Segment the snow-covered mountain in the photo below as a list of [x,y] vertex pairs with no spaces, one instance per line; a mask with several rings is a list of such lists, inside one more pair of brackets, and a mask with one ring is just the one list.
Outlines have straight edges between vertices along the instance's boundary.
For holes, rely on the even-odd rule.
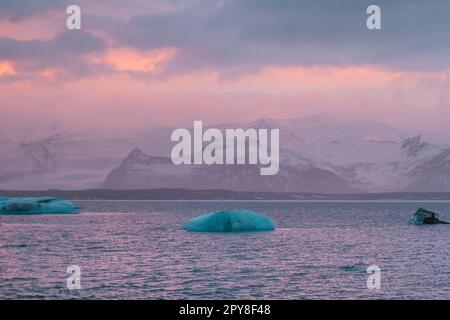
[[145,142],[133,136],[103,136],[96,134],[92,135],[65,133],[51,135],[41,139],[21,141],[9,140],[0,144],[0,189],[17,190],[75,189],[95,188],[99,186],[106,176],[114,167],[119,165],[126,155],[135,147],[145,147]]
[[121,165],[110,173],[102,185],[103,188],[122,189],[170,188],[207,189],[217,189],[241,191],[268,191],[287,192],[292,191],[305,192],[335,192],[337,187],[343,192],[349,192],[354,191],[348,183],[331,171],[307,164],[300,164],[293,166],[282,160],[279,173],[274,176],[261,176],[259,167],[255,165],[174,165],[169,157],[151,156],[144,154],[140,149],[134,149]]
[[344,166],[344,170],[349,170],[354,177],[352,184],[365,191],[409,191],[413,192],[440,191],[450,191],[450,148],[447,146],[439,146],[423,141],[422,137],[419,135],[403,141],[398,151],[393,155],[382,160],[371,163],[363,163]]
[[116,134],[103,136],[82,134],[58,134],[40,140],[15,143],[3,141],[2,150],[7,150],[0,158],[0,189],[46,189],[50,188],[73,189],[102,187],[118,189],[163,188],[228,189],[238,191],[317,192],[329,193],[342,192],[432,191],[450,191],[450,146],[429,143],[420,136],[407,137],[385,123],[372,121],[346,121],[323,114],[301,119],[261,119],[245,124],[224,124],[212,126],[219,129],[234,128],[280,128],[280,169],[278,174],[273,176],[261,176],[257,165],[173,165],[169,157],[172,144],[170,140],[171,128],[161,128],[135,134],[120,135]]

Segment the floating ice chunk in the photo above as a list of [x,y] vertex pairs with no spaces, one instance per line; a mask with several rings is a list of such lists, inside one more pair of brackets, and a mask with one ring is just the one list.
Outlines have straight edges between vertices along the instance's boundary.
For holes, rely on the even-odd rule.
[[443,221],[439,219],[439,215],[432,211],[424,209],[425,208],[419,208],[415,213],[410,220],[410,223],[418,225],[425,224],[450,224],[447,222]]
[[258,231],[270,231],[275,229],[275,223],[271,218],[251,211],[240,210],[238,211],[222,211],[204,214],[192,219],[186,223],[185,228],[187,231],[198,232],[235,232]]
[[51,197],[28,197],[26,198],[0,198],[0,214],[9,215],[46,214],[70,214],[78,212],[81,208],[68,201],[57,198]]

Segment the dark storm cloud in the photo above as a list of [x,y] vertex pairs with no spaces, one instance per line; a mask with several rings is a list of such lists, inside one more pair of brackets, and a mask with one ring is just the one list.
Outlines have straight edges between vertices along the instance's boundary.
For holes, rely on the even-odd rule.
[[[89,73],[89,65],[82,59],[86,54],[105,50],[107,45],[103,40],[89,33],[99,31],[116,40],[115,46],[128,46],[143,50],[167,47],[177,47],[177,54],[165,67],[166,74],[213,68],[235,75],[253,71],[268,65],[291,66],[333,65],[334,66],[371,64],[391,69],[426,70],[450,68],[450,1],[446,0],[256,0],[132,0],[99,0],[95,2],[97,12],[91,7],[94,2],[86,0],[73,1],[65,0],[0,0],[0,19],[19,20],[51,10],[64,10],[68,4],[77,3],[82,7],[83,31],[66,31],[51,41],[38,40],[22,41],[0,37],[0,59],[12,60],[16,68],[39,68],[51,66],[66,66],[70,72]],[[371,4],[380,5],[382,12],[382,30],[371,31],[366,28],[366,8]],[[130,8],[137,14],[130,18],[122,13],[124,8]],[[105,8],[104,14],[98,9]]]
[[64,5],[67,5],[68,0],[0,0],[0,18],[5,18],[11,21],[19,21],[25,18],[32,16],[51,10],[59,8],[65,9]]
[[[143,49],[151,49],[163,47],[177,47],[179,51],[178,58],[171,67],[176,70],[187,70],[212,67],[257,67],[268,64],[285,65],[326,65],[371,64],[397,69],[430,69],[450,67],[449,51],[450,41],[450,1],[442,0],[386,0],[380,1],[350,0],[342,1],[320,0],[311,1],[301,0],[232,0],[217,2],[208,1],[209,5],[193,6],[178,11],[161,14],[135,15],[117,34],[117,38],[121,43]],[[382,30],[371,31],[366,28],[366,8],[371,4],[378,4],[382,10]]]
[[5,19],[16,22],[20,21],[29,17],[35,16],[50,11],[56,11],[58,10],[64,12],[68,5],[78,5],[83,9],[88,10],[93,7],[104,7],[106,12],[110,9],[114,10],[120,14],[122,9],[126,8],[136,10],[136,11],[149,9],[150,10],[160,10],[166,8],[166,9],[189,6],[193,3],[200,3],[211,0],[0,0],[0,19]]
[[76,55],[95,52],[103,50],[106,47],[104,41],[88,33],[81,31],[68,31],[57,35],[52,41],[32,40],[24,41],[7,38],[0,38],[0,59],[13,60],[27,59],[46,60],[52,61],[59,56],[63,56],[67,54]]
[[67,74],[78,75],[76,76],[90,74],[97,70],[87,61],[83,58],[88,54],[101,52],[106,49],[106,45],[103,40],[83,31],[67,31],[58,35],[52,40],[48,41],[38,40],[33,40],[23,41],[7,38],[0,38],[0,60],[10,60],[19,71],[27,72],[56,67],[65,70]]

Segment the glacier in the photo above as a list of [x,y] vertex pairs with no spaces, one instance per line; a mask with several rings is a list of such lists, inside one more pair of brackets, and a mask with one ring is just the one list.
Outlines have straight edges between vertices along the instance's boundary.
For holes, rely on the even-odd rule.
[[275,222],[269,217],[252,211],[242,210],[237,210],[235,211],[221,211],[203,214],[192,219],[185,224],[185,230],[192,232],[238,232],[261,231],[271,231],[275,229]]
[[53,197],[22,197],[20,198],[0,198],[0,214],[7,215],[24,215],[47,214],[70,214],[79,212],[82,208],[69,201]]

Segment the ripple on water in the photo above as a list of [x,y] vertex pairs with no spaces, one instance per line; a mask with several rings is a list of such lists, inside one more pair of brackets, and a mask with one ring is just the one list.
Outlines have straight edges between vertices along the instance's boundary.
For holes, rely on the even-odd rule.
[[[297,203],[167,202],[79,201],[89,213],[70,216],[5,216],[0,230],[0,298],[59,299],[193,299],[197,298],[246,299],[266,298],[271,299],[345,299],[352,298],[450,299],[449,269],[450,227],[442,225],[425,228],[408,225],[408,218],[417,208],[417,203]],[[182,230],[183,223],[200,213],[233,209],[249,210],[267,214],[275,220],[277,228],[274,232],[230,234],[194,234]],[[66,269],[71,264],[80,265],[82,272],[82,291],[72,291],[65,289]],[[375,292],[366,289],[367,267],[372,264],[380,265],[382,272],[382,290]],[[443,213],[442,218],[450,211],[450,203],[430,203],[427,208]]]

